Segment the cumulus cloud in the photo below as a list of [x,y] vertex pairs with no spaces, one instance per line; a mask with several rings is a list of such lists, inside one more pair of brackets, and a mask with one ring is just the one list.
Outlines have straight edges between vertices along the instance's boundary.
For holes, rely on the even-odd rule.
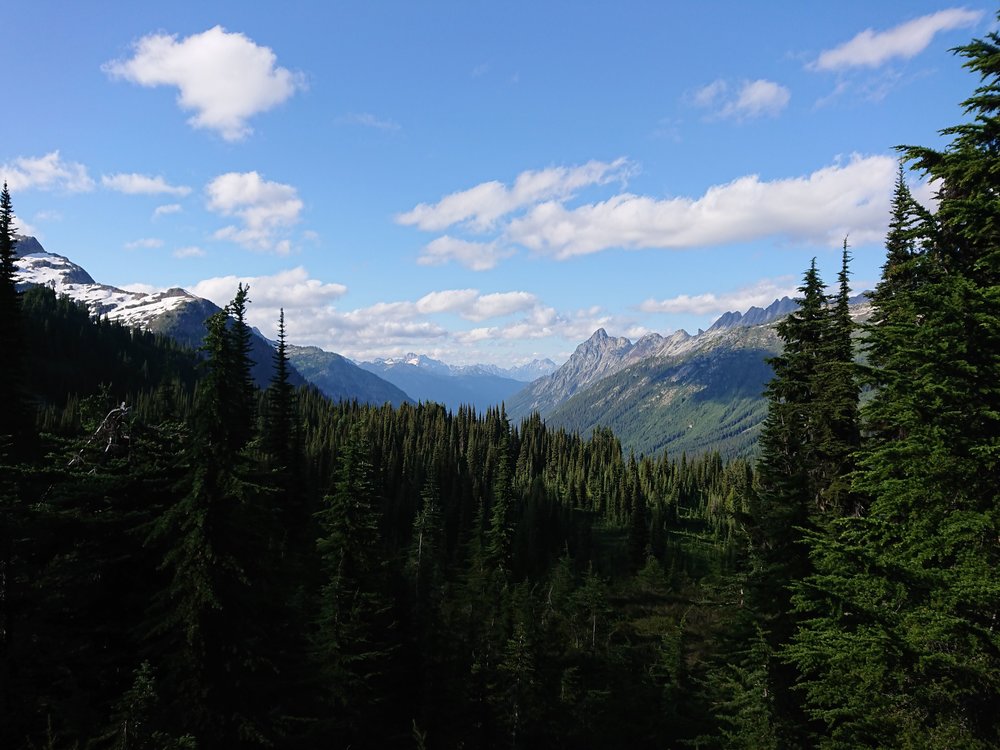
[[475,304],[479,296],[479,291],[475,289],[463,289],[459,290],[448,290],[432,292],[420,298],[415,305],[416,310],[423,314],[430,314],[454,312],[466,310]]
[[103,175],[101,179],[102,184],[105,188],[128,194],[138,194],[153,195],[164,194],[182,197],[187,195],[191,192],[191,188],[186,186],[175,186],[168,184],[162,176],[152,177],[134,173],[118,173],[110,175]]
[[291,251],[290,240],[279,239],[277,235],[298,222],[303,204],[293,186],[266,180],[255,171],[244,173],[233,172],[218,176],[206,186],[209,210],[224,216],[239,218],[242,225],[230,225],[216,231],[212,237],[236,242],[250,249],[269,251],[284,255]]
[[[248,321],[269,337],[275,337],[279,308],[285,309],[289,343],[300,345],[315,345],[357,360],[400,355],[414,350],[452,362],[490,361],[490,348],[494,351],[493,361],[510,364],[517,342],[554,338],[572,347],[600,326],[615,325],[619,331],[629,326],[629,321],[618,321],[597,307],[559,313],[528,292],[515,291],[483,293],[476,289],[435,290],[413,300],[383,301],[347,310],[337,309],[348,289],[343,285],[313,279],[302,266],[269,276],[248,277],[228,276],[206,279],[188,287],[193,293],[207,298],[222,306],[231,300],[240,282],[249,286]],[[441,320],[441,316],[456,316],[472,324],[466,330]],[[492,325],[475,326],[486,321],[496,322]]]
[[688,248],[746,242],[768,237],[824,244],[838,244],[848,233],[857,242],[879,241],[884,233],[897,162],[892,156],[852,156],[845,162],[837,162],[805,176],[766,181],[753,174],[710,188],[699,198],[681,197],[662,199],[623,193],[604,201],[571,208],[553,200],[538,205],[527,214],[510,222],[506,235],[509,240],[540,253],[563,259],[613,248]]
[[692,102],[698,107],[711,110],[714,117],[742,121],[768,116],[773,117],[779,114],[789,103],[791,96],[789,89],[775,82],[764,79],[743,82],[735,89],[723,80],[719,79],[697,90],[692,97]]
[[513,250],[501,246],[496,242],[479,242],[462,240],[448,235],[444,235],[428,243],[422,250],[417,260],[419,265],[435,266],[454,261],[474,271],[485,271],[494,268],[500,260],[513,254]]
[[906,59],[913,58],[927,48],[936,34],[958,28],[974,25],[983,17],[982,11],[959,8],[950,8],[911,20],[884,31],[876,31],[870,28],[859,33],[847,42],[821,53],[808,67],[813,70],[832,71],[861,67],[873,68],[878,67],[895,58]]
[[626,180],[634,168],[626,159],[620,158],[612,162],[591,161],[578,167],[555,167],[534,171],[526,171],[519,174],[511,186],[493,180],[446,196],[434,204],[421,203],[409,211],[395,216],[398,224],[417,227],[425,231],[439,231],[460,223],[474,231],[486,231],[494,227],[499,218],[543,200],[567,198],[582,188],[592,185]]
[[303,309],[325,306],[346,293],[347,287],[341,284],[324,282],[310,277],[305,267],[298,267],[282,271],[270,276],[240,277],[232,275],[201,280],[190,289],[193,293],[211,300],[222,307],[235,296],[239,283],[252,287],[250,297],[255,305],[272,308]]
[[163,240],[156,238],[143,238],[125,243],[125,248],[129,250],[138,249],[155,249],[163,246]]
[[397,123],[388,119],[380,118],[373,114],[369,113],[350,113],[337,119],[339,124],[357,125],[387,132],[392,132],[399,131],[402,127]]
[[712,292],[695,295],[683,295],[661,300],[647,299],[638,306],[641,311],[651,313],[684,314],[704,315],[714,313],[719,314],[734,310],[743,312],[753,306],[764,307],[785,296],[793,297],[797,295],[797,285],[793,277],[783,277],[774,279],[763,279],[751,285],[735,290],[718,294]]
[[538,301],[535,295],[525,292],[516,292],[496,293],[484,295],[478,299],[472,309],[463,314],[471,320],[482,320],[491,318],[502,317],[527,310],[538,310]]
[[95,183],[89,175],[85,166],[76,162],[67,162],[61,159],[60,151],[56,150],[39,157],[18,157],[11,162],[0,165],[0,182],[6,181],[10,190],[17,191],[30,189],[55,190],[73,193],[78,192],[87,192],[93,190]]
[[243,34],[228,32],[220,25],[179,40],[177,35],[150,34],[133,43],[132,57],[105,63],[101,69],[112,78],[123,79],[145,87],[172,86],[179,90],[178,103],[181,108],[195,113],[188,121],[193,127],[213,130],[229,141],[241,140],[252,132],[247,120],[284,102],[304,86],[304,77],[276,65],[276,56],[270,48],[258,45]]

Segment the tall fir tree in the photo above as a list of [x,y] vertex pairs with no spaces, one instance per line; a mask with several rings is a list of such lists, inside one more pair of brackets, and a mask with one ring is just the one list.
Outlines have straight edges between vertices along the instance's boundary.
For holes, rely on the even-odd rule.
[[16,447],[17,438],[23,438],[27,427],[24,381],[24,369],[25,347],[23,336],[20,296],[16,287],[16,228],[12,200],[5,181],[0,194],[0,352],[3,358],[3,364],[0,368],[0,393],[4,393],[4,405],[0,412],[0,456]]
[[997,686],[1000,682],[1000,633],[995,624],[1000,605],[1000,504],[996,483],[1000,472],[1000,208],[996,196],[1000,159],[1000,38],[994,33],[957,50],[981,82],[964,106],[972,121],[942,131],[953,139],[942,151],[910,147],[902,150],[912,167],[940,184],[936,212],[913,210],[905,190],[897,186],[885,268],[868,337],[876,390],[865,415],[868,438],[862,448],[854,489],[866,497],[867,515],[840,521],[834,533],[814,540],[815,573],[797,599],[805,620],[790,655],[803,673],[802,686],[811,715],[828,725],[828,747],[995,747],[1000,745],[1000,716],[996,711]]
[[386,698],[388,666],[392,649],[393,618],[388,594],[388,573],[379,532],[379,501],[375,480],[375,468],[360,435],[351,435],[338,458],[334,488],[318,515],[321,531],[317,549],[324,579],[319,595],[314,638],[316,658],[322,673],[322,692],[327,703],[327,714],[320,727],[339,734],[344,746],[377,747],[391,729],[378,721]]
[[[194,435],[181,460],[186,463],[178,489],[182,497],[153,524],[149,541],[163,551],[162,569],[169,578],[166,587],[155,596],[149,616],[153,624],[149,638],[162,669],[165,701],[184,730],[206,746],[250,747],[270,744],[275,740],[274,714],[278,707],[272,692],[274,666],[267,661],[265,598],[256,596],[255,586],[266,589],[271,551],[268,536],[274,522],[263,499],[266,490],[254,481],[254,471],[247,448],[253,423],[253,402],[245,394],[251,365],[238,320],[230,317],[229,307],[208,318],[204,343],[205,373],[198,391]],[[237,310],[246,302],[242,285],[234,302]]]
[[857,513],[857,503],[850,491],[850,479],[860,438],[858,418],[858,384],[851,333],[854,327],[849,310],[849,253],[845,240],[836,294],[826,295],[814,261],[804,276],[798,308],[777,326],[784,345],[782,354],[770,360],[775,374],[767,389],[768,413],[761,435],[757,485],[752,493],[747,527],[750,537],[749,607],[764,641],[749,653],[748,673],[766,672],[774,732],[779,745],[792,747],[808,744],[813,729],[806,720],[795,688],[797,669],[780,657],[794,635],[798,619],[793,610],[792,593],[812,572],[808,539],[845,513]]

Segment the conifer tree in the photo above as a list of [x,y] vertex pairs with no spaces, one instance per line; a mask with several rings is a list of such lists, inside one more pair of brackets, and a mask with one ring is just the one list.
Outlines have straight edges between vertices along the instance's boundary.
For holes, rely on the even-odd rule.
[[295,392],[290,380],[290,366],[287,354],[285,320],[283,307],[279,314],[277,343],[273,357],[274,371],[267,392],[267,406],[264,425],[264,448],[280,468],[291,469],[295,462],[297,410],[295,400]]
[[[253,468],[246,450],[253,421],[252,402],[245,394],[251,365],[238,328],[225,309],[208,318],[204,343],[205,375],[199,387],[194,436],[183,457],[188,467],[181,480],[182,496],[154,525],[149,541],[163,547],[163,568],[170,578],[166,589],[158,593],[151,609],[152,639],[160,644],[165,691],[185,730],[207,745],[252,746],[273,742],[272,712],[277,708],[270,693],[273,674],[265,659],[263,601],[255,596],[254,586],[267,581],[269,547],[267,536],[273,523],[261,498],[265,490],[252,480]],[[241,285],[235,304],[245,303],[245,291]]]
[[4,394],[4,405],[0,412],[0,455],[10,448],[8,441],[12,441],[24,432],[26,407],[24,401],[24,345],[19,294],[16,288],[16,229],[12,201],[5,181],[0,194],[0,354],[4,360],[0,370],[0,393]]
[[772,720],[779,745],[797,746],[807,742],[808,732],[794,688],[797,676],[794,668],[776,658],[790,642],[796,627],[791,598],[793,589],[812,573],[807,535],[823,528],[844,512],[849,494],[846,488],[859,438],[857,414],[858,388],[854,369],[849,306],[848,257],[846,240],[837,294],[828,299],[814,261],[803,278],[798,309],[777,325],[784,346],[782,354],[770,360],[775,374],[767,389],[768,413],[761,436],[757,486],[752,494],[747,528],[751,543],[748,588],[750,608],[767,647],[748,654],[759,663],[747,665],[750,674],[759,672],[763,657],[775,715]]
[[964,104],[973,121],[942,131],[953,139],[943,150],[907,147],[903,154],[915,169],[940,183],[936,212],[910,212],[907,195],[897,184],[887,263],[876,295],[877,313],[867,335],[877,389],[865,416],[870,437],[862,448],[855,490],[866,495],[867,516],[840,521],[835,534],[816,539],[813,555],[816,572],[798,602],[808,616],[790,654],[804,675],[803,687],[811,714],[829,725],[829,747],[996,747],[1000,741],[1000,717],[995,710],[1000,673],[1000,633],[995,624],[1000,605],[1000,503],[996,479],[1000,474],[1000,211],[996,196],[996,175],[1000,169],[1000,124],[996,103],[1000,94],[1000,38],[994,33],[957,50],[981,80],[978,90]]
[[387,595],[387,572],[380,541],[378,500],[374,477],[375,469],[357,435],[350,438],[338,460],[335,486],[318,515],[322,535],[317,544],[324,580],[319,596],[315,638],[316,652],[323,675],[323,689],[333,713],[333,728],[343,734],[344,745],[363,746],[376,745],[382,728],[373,725],[383,693],[391,648],[392,615]]

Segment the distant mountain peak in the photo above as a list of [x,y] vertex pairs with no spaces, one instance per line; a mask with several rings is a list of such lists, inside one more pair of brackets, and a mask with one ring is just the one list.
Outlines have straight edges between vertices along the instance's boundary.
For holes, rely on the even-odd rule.
[[786,296],[775,300],[765,308],[752,306],[744,312],[734,311],[726,312],[715,321],[707,330],[716,331],[734,327],[747,327],[766,324],[785,316],[797,309],[797,304],[794,299]]

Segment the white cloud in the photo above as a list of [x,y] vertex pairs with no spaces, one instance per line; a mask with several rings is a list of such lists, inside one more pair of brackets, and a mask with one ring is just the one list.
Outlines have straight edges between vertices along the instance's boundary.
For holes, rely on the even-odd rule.
[[770,236],[834,246],[848,234],[857,242],[879,241],[883,237],[897,162],[892,156],[853,156],[845,163],[838,162],[805,176],[765,181],[753,174],[710,188],[699,198],[680,197],[661,199],[622,193],[607,200],[570,209],[554,200],[540,205],[521,218],[509,222],[506,238],[537,252],[563,259],[613,248],[687,248],[747,242]]
[[649,313],[688,314],[703,315],[713,313],[719,314],[734,310],[743,312],[753,306],[764,307],[785,296],[794,297],[798,294],[794,277],[783,277],[775,279],[763,279],[754,284],[733,291],[716,294],[711,292],[695,295],[682,295],[662,300],[649,299],[638,305],[641,311]]
[[693,95],[692,100],[695,106],[706,108],[714,106],[720,99],[724,97],[728,89],[728,85],[723,79],[718,79],[700,88]]
[[154,238],[143,238],[125,243],[125,248],[129,250],[138,249],[153,249],[162,247],[164,243],[162,239]]
[[15,216],[13,224],[14,233],[21,236],[29,236],[41,240],[43,239],[43,234],[37,227],[23,220],[21,217]]
[[397,123],[388,119],[380,118],[370,113],[350,113],[337,119],[337,122],[341,124],[350,124],[357,125],[387,132],[392,132],[399,131],[402,127]]
[[176,203],[172,204],[167,204],[156,207],[153,213],[153,218],[156,219],[162,216],[181,212],[183,207],[179,204]]
[[483,295],[470,310],[465,313],[466,317],[475,321],[506,316],[516,313],[537,308],[538,301],[535,295],[525,292],[508,292]]
[[134,292],[144,294],[152,294],[162,290],[160,288],[150,284],[141,282],[136,282],[132,283],[128,283],[120,286],[120,288],[126,291]]
[[592,161],[578,167],[554,167],[536,171],[525,171],[518,175],[513,185],[509,187],[498,181],[485,182],[466,190],[450,194],[434,204],[421,203],[409,211],[395,216],[398,224],[417,227],[425,231],[439,231],[456,224],[464,223],[473,231],[486,231],[493,227],[501,217],[544,200],[567,198],[580,189],[592,185],[625,180],[635,169],[624,157],[611,162]]
[[423,314],[430,314],[454,312],[467,310],[474,305],[479,297],[479,291],[475,289],[464,289],[460,290],[448,290],[432,292],[420,298],[415,304],[416,310]]
[[728,102],[720,113],[722,117],[731,117],[737,119],[750,119],[766,116],[776,116],[786,107],[790,99],[790,92],[786,87],[771,81],[760,79],[753,81],[747,82],[742,85],[735,100]]
[[63,161],[57,149],[41,157],[19,157],[8,163],[0,165],[0,182],[6,181],[11,192],[29,189],[50,190],[58,190],[68,192],[88,192],[94,189],[94,181],[88,174],[85,166],[79,163]]
[[454,261],[474,271],[483,271],[493,269],[500,260],[513,254],[512,250],[502,247],[496,242],[479,242],[467,241],[445,235],[432,241],[425,246],[417,260],[418,264],[430,266],[442,265],[450,261]]
[[692,97],[692,102],[697,106],[704,109],[711,109],[713,117],[742,121],[768,116],[773,117],[778,115],[789,103],[791,96],[789,89],[775,82],[764,79],[743,82],[734,90],[726,81],[719,79],[696,91]]
[[143,37],[133,44],[133,57],[108,62],[101,67],[107,75],[147,87],[172,86],[179,88],[178,103],[182,109],[195,112],[188,122],[194,127],[215,130],[226,140],[240,140],[252,132],[247,120],[282,103],[304,86],[304,77],[276,65],[276,57],[271,48],[260,46],[243,34],[228,32],[219,25],[206,31],[178,40],[177,35],[153,34]]
[[183,197],[191,193],[191,188],[186,186],[172,186],[161,176],[152,177],[134,173],[119,173],[111,175],[103,175],[101,179],[102,184],[105,188],[128,194],[141,194],[150,195],[165,194]]
[[[474,288],[433,291],[413,300],[384,301],[348,310],[336,309],[347,290],[342,284],[326,283],[313,278],[301,266],[269,276],[251,277],[226,276],[206,279],[188,287],[191,291],[222,306],[231,300],[239,283],[249,284],[248,322],[274,338],[279,309],[284,307],[290,344],[313,345],[359,360],[417,351],[455,363],[492,360],[508,365],[513,359],[512,348],[520,341],[555,338],[573,347],[599,327],[617,324],[619,329],[627,328],[628,321],[617,321],[596,307],[563,313],[546,306],[530,292],[514,291],[483,294]],[[443,315],[456,315],[474,323],[490,319],[499,321],[498,325],[455,330],[437,319]],[[483,345],[474,349],[468,346],[475,341]]]
[[834,48],[824,51],[808,67],[813,70],[829,71],[860,67],[876,68],[894,58],[909,59],[924,51],[938,33],[975,24],[982,18],[984,12],[962,8],[949,8],[908,21],[885,31],[877,32],[870,28],[861,32],[850,40]]
[[295,188],[289,185],[265,180],[257,172],[235,173],[219,175],[206,186],[209,210],[228,217],[236,217],[242,220],[242,226],[230,225],[214,232],[213,238],[233,241],[251,249],[269,251],[284,255],[290,253],[291,245],[287,239],[277,239],[277,234],[297,223],[303,206]]
[[199,247],[195,246],[187,246],[178,249],[173,252],[173,257],[180,259],[203,257],[207,254],[205,251]]
[[239,277],[232,275],[201,280],[190,289],[193,293],[211,300],[222,307],[234,297],[240,282],[251,287],[250,297],[255,306],[276,310],[282,306],[287,310],[308,310],[314,307],[324,307],[347,292],[347,287],[341,284],[324,282],[309,277],[308,271],[302,266],[282,271],[270,276],[248,277]]

